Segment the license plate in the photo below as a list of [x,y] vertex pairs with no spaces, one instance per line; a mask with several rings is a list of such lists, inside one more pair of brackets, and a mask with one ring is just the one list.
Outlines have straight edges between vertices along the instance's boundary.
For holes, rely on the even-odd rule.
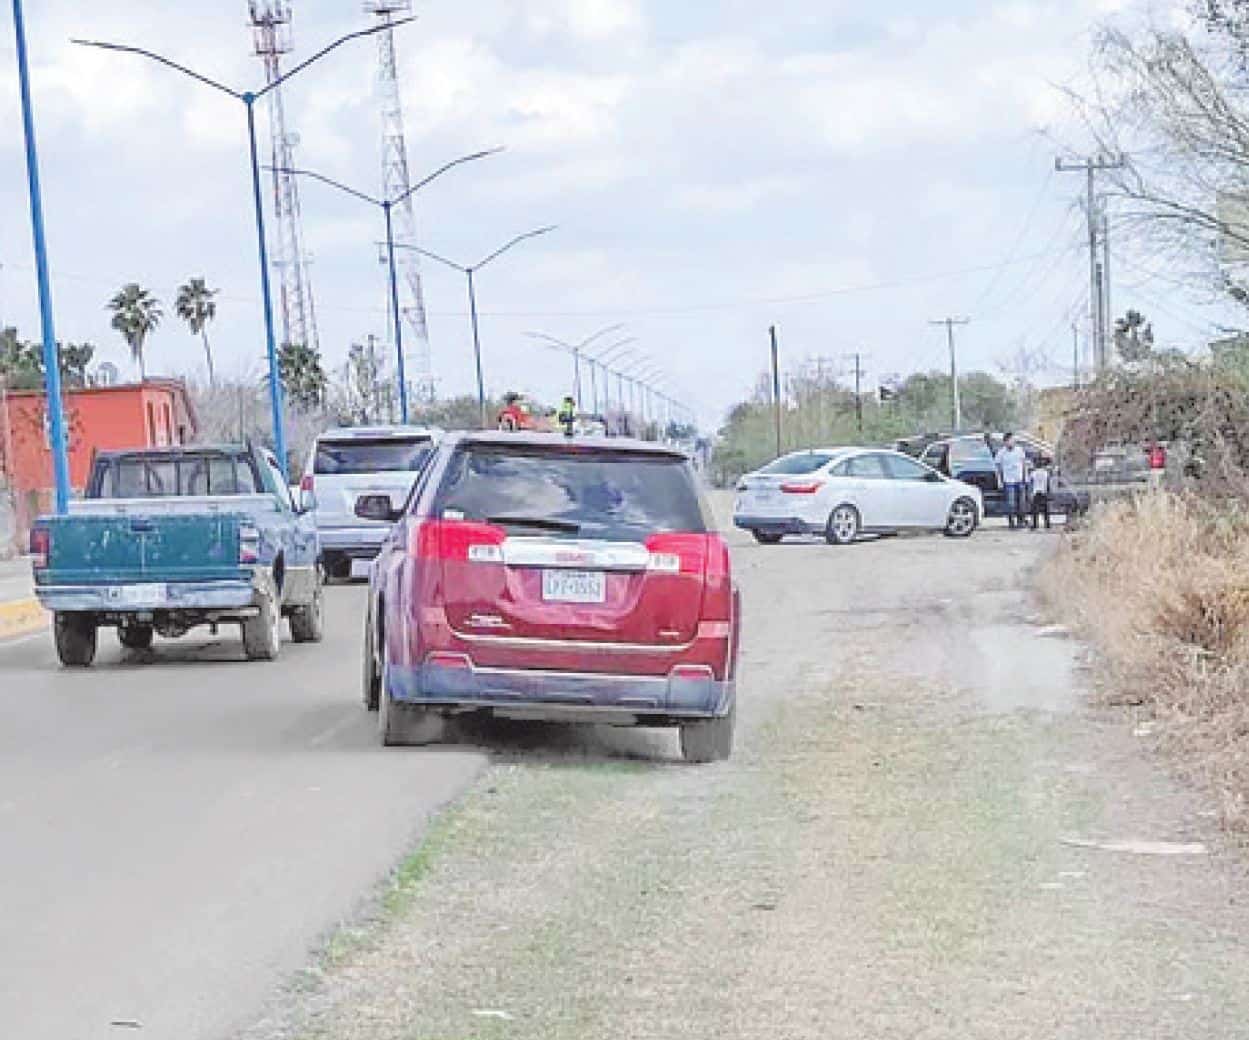
[[370,574],[371,561],[364,559],[352,559],[350,573],[352,579],[368,578]]
[[110,590],[110,600],[126,607],[151,607],[163,605],[167,601],[168,595],[167,585],[161,583],[116,586]]
[[554,570],[543,570],[542,593],[544,601],[593,604],[605,603],[606,593],[605,573],[599,571]]

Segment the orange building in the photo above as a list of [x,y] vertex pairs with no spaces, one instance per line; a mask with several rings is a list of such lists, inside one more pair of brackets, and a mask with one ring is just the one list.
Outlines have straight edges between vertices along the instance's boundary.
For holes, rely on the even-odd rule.
[[[185,384],[178,380],[154,378],[139,384],[71,389],[64,392],[71,484],[80,493],[88,477],[94,453],[101,450],[169,446],[192,442],[196,433],[197,421]],[[46,395],[41,391],[10,391],[0,399],[0,451],[5,474],[17,500],[19,527],[25,527],[33,516],[47,508],[53,486],[52,463],[47,434]]]

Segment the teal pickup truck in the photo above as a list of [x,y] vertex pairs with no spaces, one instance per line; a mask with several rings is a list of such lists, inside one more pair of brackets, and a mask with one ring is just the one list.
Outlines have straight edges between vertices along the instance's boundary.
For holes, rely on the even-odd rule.
[[41,517],[32,528],[30,539],[36,596],[55,616],[54,634],[59,659],[67,667],[89,667],[95,659],[99,627],[115,627],[123,648],[139,650],[150,648],[154,634],[176,638],[199,626],[240,625],[247,659],[272,660],[280,654],[282,618],[287,616],[295,642],[319,642],[323,634],[323,604],[318,539],[310,502],[296,503],[270,452],[248,446],[157,449],[100,453],[95,459],[83,500],[72,502],[68,515]]

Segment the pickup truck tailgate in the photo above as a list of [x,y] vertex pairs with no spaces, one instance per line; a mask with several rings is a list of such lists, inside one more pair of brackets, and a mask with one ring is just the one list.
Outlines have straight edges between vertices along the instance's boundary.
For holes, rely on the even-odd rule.
[[201,513],[158,515],[119,515],[80,513],[46,519],[50,534],[49,560],[43,581],[59,584],[91,584],[159,581],[205,581],[237,579],[243,575],[239,562],[239,514]]

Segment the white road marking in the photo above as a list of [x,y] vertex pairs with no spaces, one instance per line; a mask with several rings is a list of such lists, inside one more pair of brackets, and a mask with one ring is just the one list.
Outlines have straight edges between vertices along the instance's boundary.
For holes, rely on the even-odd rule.
[[327,743],[339,734],[356,725],[358,721],[355,717],[348,717],[341,720],[311,740],[309,744],[310,747],[320,747]]

